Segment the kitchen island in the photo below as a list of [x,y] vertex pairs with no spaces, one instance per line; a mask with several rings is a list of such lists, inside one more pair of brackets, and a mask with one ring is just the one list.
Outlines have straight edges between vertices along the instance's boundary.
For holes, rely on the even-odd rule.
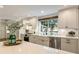
[[2,42],[0,42],[1,43],[0,48],[0,54],[72,54],[72,53],[61,50],[56,49],[44,46],[32,43],[23,41],[20,45],[10,46],[6,46],[2,45]]

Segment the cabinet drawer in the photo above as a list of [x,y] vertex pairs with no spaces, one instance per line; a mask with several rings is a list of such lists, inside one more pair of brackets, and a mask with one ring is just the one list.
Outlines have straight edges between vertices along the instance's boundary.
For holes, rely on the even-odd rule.
[[42,45],[49,46],[49,41],[47,40],[42,39],[38,42]]
[[67,51],[71,52],[76,53],[77,49],[77,40],[69,39],[61,39],[61,49]]
[[42,37],[38,36],[38,44],[46,46],[49,46],[49,41],[48,37],[44,37],[40,36]]
[[49,46],[50,41],[49,37],[36,36],[30,36],[29,39],[30,42],[35,43],[40,45]]

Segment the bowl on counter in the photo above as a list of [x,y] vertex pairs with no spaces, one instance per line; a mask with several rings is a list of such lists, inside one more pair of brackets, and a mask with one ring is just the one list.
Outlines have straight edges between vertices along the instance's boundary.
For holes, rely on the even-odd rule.
[[16,43],[14,44],[9,44],[8,41],[4,41],[3,44],[5,46],[11,46],[18,45],[22,43],[22,40],[16,40]]

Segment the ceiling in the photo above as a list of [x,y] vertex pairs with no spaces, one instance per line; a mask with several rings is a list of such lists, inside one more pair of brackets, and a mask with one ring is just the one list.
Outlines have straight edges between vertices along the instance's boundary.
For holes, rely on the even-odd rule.
[[0,8],[0,19],[12,19],[13,20],[22,18],[32,16],[42,16],[52,14],[56,12],[64,6],[62,5],[4,5],[4,8]]

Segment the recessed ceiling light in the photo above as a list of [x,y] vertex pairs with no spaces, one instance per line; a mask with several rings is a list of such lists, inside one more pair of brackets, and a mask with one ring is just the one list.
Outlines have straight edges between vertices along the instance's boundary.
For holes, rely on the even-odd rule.
[[44,13],[44,11],[41,11],[41,13]]
[[0,5],[0,8],[4,8],[4,6],[2,5]]

